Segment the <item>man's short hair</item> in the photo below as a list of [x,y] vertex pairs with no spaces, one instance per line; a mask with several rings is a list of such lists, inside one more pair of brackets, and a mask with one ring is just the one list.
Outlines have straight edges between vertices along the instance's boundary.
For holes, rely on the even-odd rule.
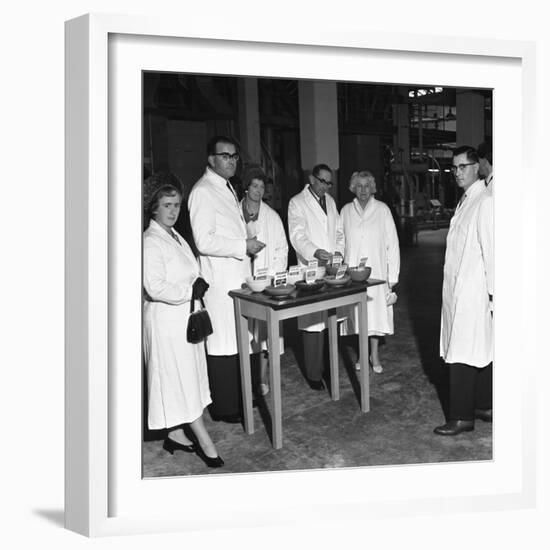
[[486,142],[483,142],[478,146],[477,151],[478,155],[480,159],[486,159],[491,165],[492,163],[492,149],[490,144]]
[[318,176],[321,171],[327,171],[331,173],[332,175],[332,170],[328,165],[324,164],[318,164],[313,167],[312,172],[313,176]]
[[466,158],[471,162],[479,163],[479,158],[477,150],[473,147],[465,145],[454,149],[453,152],[453,158],[466,153]]
[[207,156],[210,156],[216,153],[216,147],[218,143],[222,143],[229,144],[234,146],[238,153],[239,149],[237,142],[233,138],[223,135],[218,135],[213,137],[208,141],[207,146]]

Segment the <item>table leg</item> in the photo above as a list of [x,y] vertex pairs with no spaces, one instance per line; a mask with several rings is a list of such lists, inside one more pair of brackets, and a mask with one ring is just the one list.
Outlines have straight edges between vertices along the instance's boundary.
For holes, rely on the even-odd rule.
[[248,340],[248,319],[242,315],[241,304],[240,299],[236,298],[234,300],[238,351],[239,355],[243,404],[244,424],[245,433],[250,434],[254,433],[253,410],[253,401],[252,392],[250,358]]
[[339,371],[338,352],[337,329],[337,320],[336,309],[328,311],[328,324],[329,346],[330,367],[331,387],[331,396],[332,400],[340,400],[339,385]]
[[282,415],[281,392],[280,359],[279,322],[278,315],[271,309],[267,309],[267,325],[269,360],[270,382],[271,392],[272,436],[273,447],[277,449],[282,448]]
[[368,327],[367,306],[367,296],[366,292],[362,294],[358,307],[359,313],[359,344],[360,366],[360,372],[359,374],[361,390],[361,412],[367,412],[370,410],[369,361]]

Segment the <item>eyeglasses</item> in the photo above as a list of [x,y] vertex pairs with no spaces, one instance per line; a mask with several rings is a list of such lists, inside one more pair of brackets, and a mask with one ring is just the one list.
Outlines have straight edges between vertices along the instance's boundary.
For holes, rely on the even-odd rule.
[[231,154],[226,152],[223,152],[219,153],[214,153],[213,156],[220,156],[225,161],[233,160],[238,161],[240,157],[241,156],[237,153]]
[[332,186],[332,182],[319,177],[314,174],[312,174],[313,177],[322,183],[323,183],[328,186]]
[[458,171],[463,172],[467,166],[473,165],[477,163],[475,162],[471,162],[469,163],[460,164],[457,166],[451,166],[451,171],[453,174],[457,172]]

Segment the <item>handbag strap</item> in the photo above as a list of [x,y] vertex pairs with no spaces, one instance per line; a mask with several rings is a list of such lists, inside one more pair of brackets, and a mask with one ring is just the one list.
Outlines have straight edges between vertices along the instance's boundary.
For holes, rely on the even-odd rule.
[[[193,299],[191,299],[190,310],[190,314],[194,312],[195,304],[195,300]],[[199,300],[201,304],[202,308],[202,309],[206,309],[205,306],[205,304],[203,298],[200,298]]]

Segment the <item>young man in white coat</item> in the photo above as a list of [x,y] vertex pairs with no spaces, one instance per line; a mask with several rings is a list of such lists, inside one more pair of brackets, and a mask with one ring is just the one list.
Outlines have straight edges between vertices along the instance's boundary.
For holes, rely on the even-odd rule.
[[229,290],[240,288],[250,270],[249,256],[258,253],[265,245],[256,238],[247,238],[246,227],[236,193],[228,180],[235,174],[239,157],[237,143],[227,136],[214,136],[207,145],[208,165],[204,174],[194,185],[188,200],[192,231],[199,257],[202,277],[210,284],[209,292],[204,297],[205,305],[212,321],[213,333],[206,341],[208,372],[212,401],[210,412],[213,419],[231,422],[241,422],[241,388],[233,300],[228,294]]
[[452,170],[457,183],[464,191],[451,221],[448,234],[444,268],[440,341],[440,354],[449,368],[450,394],[449,418],[447,423],[436,428],[434,432],[439,435],[454,436],[474,429],[475,418],[492,422],[492,382],[493,336],[492,302],[493,292],[493,198],[479,174],[479,158],[475,149],[467,145],[454,150]]
[[[319,164],[314,167],[309,177],[309,182],[304,189],[290,200],[288,210],[289,239],[296,252],[298,263],[302,266],[307,266],[309,260],[318,260],[320,267],[331,261],[334,255],[343,256],[345,243],[343,225],[334,200],[327,191],[332,185],[332,170],[325,164]],[[323,390],[324,353],[327,313],[315,313],[299,317],[297,326],[302,332],[305,371],[310,387],[315,390]]]

